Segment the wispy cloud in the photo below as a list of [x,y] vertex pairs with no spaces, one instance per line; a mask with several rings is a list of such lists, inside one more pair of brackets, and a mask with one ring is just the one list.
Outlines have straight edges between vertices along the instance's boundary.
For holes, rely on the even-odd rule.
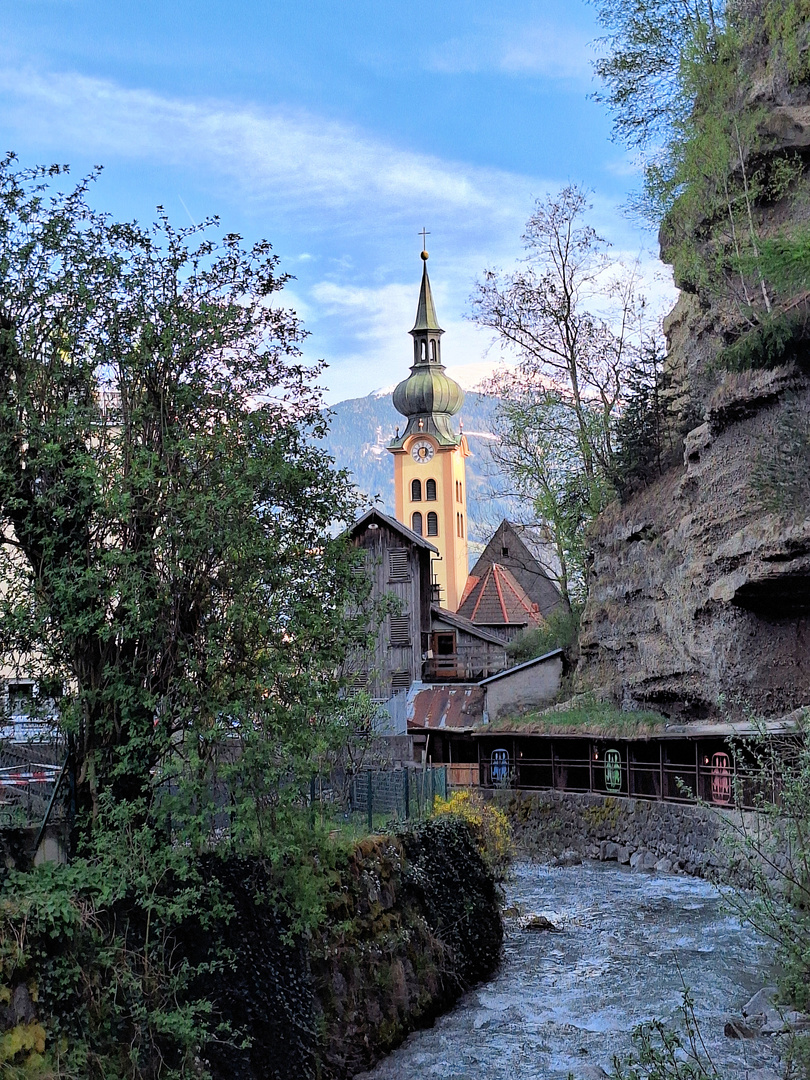
[[591,76],[590,59],[592,52],[588,37],[582,30],[549,22],[536,22],[529,25],[490,26],[446,41],[432,49],[429,55],[428,65],[432,70],[452,74],[487,72],[496,71],[511,76],[529,76],[562,79],[588,80]]
[[290,209],[317,206],[334,210],[362,202],[393,213],[412,212],[415,205],[499,216],[508,211],[510,193],[524,199],[525,180],[508,173],[466,166],[403,148],[374,137],[358,127],[326,119],[302,110],[255,106],[229,102],[178,99],[74,73],[56,74],[6,69],[0,72],[0,92],[6,101],[4,127],[24,130],[28,141],[72,146],[75,152],[100,153],[184,166],[203,163],[208,171],[225,175],[251,199],[281,198]]

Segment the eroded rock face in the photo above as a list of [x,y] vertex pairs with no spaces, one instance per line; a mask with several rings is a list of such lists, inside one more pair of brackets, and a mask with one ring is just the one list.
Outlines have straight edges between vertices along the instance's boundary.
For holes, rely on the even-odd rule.
[[719,696],[744,701],[766,716],[781,715],[810,701],[810,517],[773,515],[761,511],[749,481],[760,448],[776,439],[776,423],[786,394],[792,394],[810,412],[810,382],[794,366],[727,376],[710,398],[702,421],[684,439],[684,463],[620,507],[609,508],[594,539],[589,600],[583,621],[577,688],[601,690],[628,707],[649,706],[684,720],[715,715]]
[[[759,456],[781,438],[779,420],[787,406],[810,416],[810,345],[807,332],[810,294],[775,299],[775,314],[805,311],[805,344],[785,352],[783,366],[737,372],[723,371],[717,353],[740,333],[746,313],[717,287],[700,295],[684,292],[663,326],[668,339],[668,405],[674,431],[682,432],[683,462],[622,505],[609,508],[595,530],[588,602],[583,619],[580,660],[575,677],[575,690],[600,690],[627,707],[648,706],[687,721],[717,715],[719,695],[748,704],[765,716],[779,716],[810,702],[810,507],[787,507],[779,517],[765,511],[750,482]],[[748,102],[762,111],[762,140],[755,166],[777,158],[800,162],[803,172],[792,193],[753,207],[760,233],[775,236],[810,222],[810,79],[796,85],[768,56],[757,54]],[[709,255],[721,222],[706,218],[697,245]],[[667,258],[667,225],[661,229],[662,258]]]

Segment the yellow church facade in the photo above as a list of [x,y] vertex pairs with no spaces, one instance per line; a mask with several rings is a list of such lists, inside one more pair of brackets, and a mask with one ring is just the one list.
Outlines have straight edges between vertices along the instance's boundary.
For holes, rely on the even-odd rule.
[[432,562],[433,581],[438,588],[440,605],[451,611],[457,611],[468,578],[467,503],[465,460],[470,454],[466,438],[454,430],[452,418],[462,408],[464,393],[460,386],[446,375],[441,359],[441,336],[427,271],[427,251],[422,251],[423,271],[415,324],[410,332],[414,345],[414,360],[409,376],[395,388],[393,405],[408,420],[403,434],[398,433],[387,449],[394,455],[395,515],[399,522],[430,541],[440,553]]

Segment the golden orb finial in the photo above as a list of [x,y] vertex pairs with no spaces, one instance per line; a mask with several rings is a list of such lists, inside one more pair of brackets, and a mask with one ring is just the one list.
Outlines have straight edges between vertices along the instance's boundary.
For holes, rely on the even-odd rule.
[[427,261],[429,257],[427,250],[422,250],[421,255],[422,260]]

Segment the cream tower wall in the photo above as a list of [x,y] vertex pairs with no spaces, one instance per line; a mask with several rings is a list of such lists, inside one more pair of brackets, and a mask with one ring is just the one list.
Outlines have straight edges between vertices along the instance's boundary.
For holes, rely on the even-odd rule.
[[[423,523],[422,534],[439,549],[442,558],[432,560],[433,575],[441,590],[441,605],[450,611],[457,611],[468,576],[466,480],[465,458],[470,455],[466,439],[462,434],[459,444],[453,447],[441,447],[429,436],[418,434],[405,441],[401,449],[394,450],[395,514],[397,520],[412,529],[413,513],[422,513]],[[416,462],[411,454],[411,448],[416,441],[430,443],[436,452],[428,462]],[[433,510],[438,516],[438,536],[427,536],[427,514]],[[411,483],[415,478],[421,480],[422,500],[416,502],[411,499]],[[427,479],[436,481],[436,501],[425,499]]]

